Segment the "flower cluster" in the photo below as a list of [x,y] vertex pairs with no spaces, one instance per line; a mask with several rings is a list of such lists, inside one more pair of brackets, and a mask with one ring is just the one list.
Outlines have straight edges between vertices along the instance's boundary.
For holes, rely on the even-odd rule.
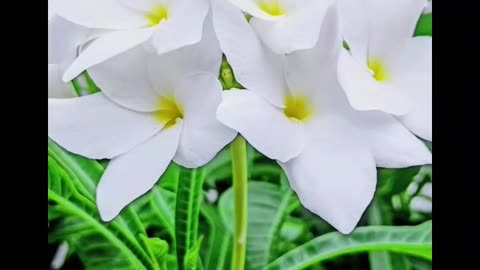
[[[431,141],[432,68],[431,57],[431,37],[413,37],[416,24],[425,6],[426,0],[152,0],[50,0],[49,16],[49,137],[71,152],[93,159],[111,159],[97,189],[97,205],[103,220],[110,221],[128,204],[152,188],[171,161],[188,168],[196,168],[206,164],[239,133],[257,150],[280,165],[304,207],[323,218],[343,234],[351,232],[372,199],[376,186],[376,167],[399,168],[431,163],[431,153],[418,137]],[[86,70],[102,92],[76,98],[69,82]],[[233,70],[236,79],[244,88],[224,91],[218,78],[223,53]]]

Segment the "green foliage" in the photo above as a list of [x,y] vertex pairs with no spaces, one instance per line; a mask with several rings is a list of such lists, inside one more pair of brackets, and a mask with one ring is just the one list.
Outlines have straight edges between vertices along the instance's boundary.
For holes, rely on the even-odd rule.
[[[177,259],[180,269],[187,269],[183,267],[184,258],[192,250],[198,249],[199,243],[197,246],[198,224],[198,219],[200,211],[200,207],[202,196],[202,188],[205,177],[204,169],[194,170],[181,169],[180,174],[180,178],[178,182],[178,186],[175,213],[175,227],[176,243]],[[198,252],[190,253],[190,268],[192,259],[198,260]]]
[[[258,182],[250,181],[248,188],[248,216],[247,239],[247,269],[260,269],[267,264],[269,260],[273,241],[278,231],[289,201],[292,194],[291,190],[282,191],[278,186],[264,182]],[[232,221],[234,217],[233,190],[229,189],[221,197],[219,203],[219,209],[225,226],[233,237],[234,230]]]
[[[193,269],[219,270],[230,268],[234,217],[232,188],[220,191],[218,206],[202,199],[204,191],[220,184],[231,186],[218,177],[219,168],[230,166],[229,154],[221,154],[204,169],[190,170],[171,164],[156,186],[151,191],[128,207],[113,222],[105,223],[100,220],[95,204],[95,188],[105,168],[100,163],[71,154],[49,140],[49,243],[67,242],[87,269]],[[368,224],[393,226],[368,226],[359,228],[347,237],[336,232],[322,234],[331,229],[319,218],[311,215],[300,204],[278,165],[266,163],[266,159],[252,151],[249,155],[250,167],[260,167],[249,174],[263,181],[249,181],[248,194],[247,269],[331,269],[320,264],[326,261],[337,261],[346,256],[369,252],[370,269],[400,270],[407,269],[431,269],[431,222],[416,226],[394,226],[396,221],[393,217],[410,210],[393,208],[392,198],[396,196],[406,197],[408,186],[420,179],[425,182],[431,181],[431,170],[429,166],[397,170],[383,169],[379,171],[379,185],[377,195],[368,212]],[[203,182],[214,179],[204,187]],[[231,177],[231,173],[221,177]],[[410,221],[406,216],[404,222]],[[411,256],[420,257],[414,260]]]
[[425,14],[421,16],[417,25],[415,33],[416,36],[432,36],[432,15],[431,13],[429,14]]
[[95,195],[94,188],[103,171],[103,167],[95,161],[87,160],[66,152],[53,142],[49,140],[49,146],[48,150],[49,156],[48,162],[49,172],[48,186],[49,214],[49,223],[50,227],[49,242],[64,240],[74,247],[77,254],[88,269],[157,269],[158,263],[154,257],[149,256],[145,244],[139,240],[139,236],[146,233],[135,212],[130,209],[121,214],[115,221],[108,223],[101,223],[94,200]]
[[415,256],[431,260],[432,253],[431,232],[431,222],[427,222],[417,226],[371,226],[358,228],[351,234],[347,236],[334,232],[320,236],[298,247],[278,258],[264,268],[265,270],[284,269],[292,270],[301,269],[314,264],[334,257],[351,253],[384,250]]
[[201,210],[202,215],[205,219],[208,225],[209,239],[208,243],[205,247],[207,251],[203,261],[205,262],[205,270],[216,270],[229,269],[231,260],[232,242],[233,239],[231,231],[227,231],[225,225],[222,220],[218,209],[210,205],[204,204]]

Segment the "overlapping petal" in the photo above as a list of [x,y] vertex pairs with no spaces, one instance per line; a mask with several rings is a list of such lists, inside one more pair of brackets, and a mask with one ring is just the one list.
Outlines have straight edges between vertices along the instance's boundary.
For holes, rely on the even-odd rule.
[[202,38],[199,42],[192,45],[186,46],[160,56],[155,56],[151,55],[147,57],[146,62],[148,66],[148,70],[149,78],[153,85],[156,86],[156,90],[161,92],[162,90],[173,89],[182,77],[189,73],[201,71],[205,72],[209,72],[213,74],[218,74],[219,72],[222,59],[222,52],[218,41],[215,35],[211,16],[208,16],[204,23]]
[[423,165],[432,163],[432,157],[431,153],[422,141],[415,136],[397,120],[392,116],[382,112],[352,112],[352,121],[364,135],[369,144],[376,161],[377,167],[396,168],[400,168]]
[[214,28],[220,43],[220,46],[233,70],[237,81],[244,87],[253,91],[271,103],[279,107],[283,107],[283,101],[287,88],[283,76],[283,72],[280,59],[264,48],[260,41],[240,10],[226,1],[222,0],[212,0],[213,20]]
[[152,39],[155,48],[158,54],[162,54],[185,46],[195,44],[201,40],[202,36],[203,23],[207,15],[209,8],[208,0],[177,0],[172,2],[169,11],[169,19],[158,25]]
[[58,16],[54,15],[49,21],[48,26],[48,64],[58,64],[69,65],[76,58],[79,46],[85,41],[90,31],[89,29],[73,23]]
[[376,169],[373,157],[367,145],[355,127],[340,117],[330,116],[324,116],[317,120],[313,129],[312,139],[306,145],[302,154],[286,163],[279,163],[286,173],[292,189],[296,192],[303,206],[321,217],[342,233],[349,234],[354,228],[373,197],[376,186]]
[[68,98],[75,97],[76,93],[72,84],[70,83],[64,83],[61,78],[63,69],[61,65],[55,64],[48,64],[48,98]]
[[403,44],[389,60],[392,67],[393,71],[396,76],[392,78],[393,84],[409,94],[412,98],[414,102],[412,110],[407,114],[399,118],[412,132],[426,140],[432,141],[432,37],[416,37]]
[[158,109],[158,94],[154,88],[155,86],[151,84],[147,64],[149,57],[156,57],[156,55],[146,52],[142,45],[127,51],[121,54],[93,67],[88,70],[89,74],[105,95],[120,105],[133,110],[147,112],[152,112]]
[[85,70],[128,50],[133,48],[149,39],[155,31],[155,28],[144,28],[140,29],[117,31],[104,35],[98,38],[87,47],[66,71],[63,77],[63,81],[69,81],[73,79]]
[[89,73],[94,80],[106,95],[119,104],[128,108],[139,111],[154,111],[158,109],[158,97],[165,94],[171,94],[175,89],[177,83],[188,73],[203,71],[217,74],[220,67],[222,54],[220,50],[218,42],[215,38],[211,21],[207,20],[205,21],[204,35],[201,41],[195,44],[181,48],[165,54],[159,55],[154,51],[149,50],[143,46],[137,46],[89,69]]
[[278,160],[285,162],[299,155],[302,151],[305,145],[306,135],[305,127],[300,123],[291,120],[283,113],[281,109],[275,107],[257,95],[253,91],[245,90],[233,90],[223,92],[223,102],[218,106],[217,115],[218,120],[227,126],[239,132],[255,148],[269,158]]
[[101,93],[76,98],[62,99],[49,99],[48,104],[48,133],[49,137],[69,151],[93,159],[113,158],[130,150],[134,147],[152,136],[164,126],[156,121],[152,115],[148,113],[142,113],[123,108],[114,103]]
[[123,208],[152,188],[169,165],[177,149],[182,128],[182,123],[180,123],[169,129],[163,130],[147,141],[139,145],[127,153],[111,160],[108,165],[97,188],[96,198],[98,207],[101,217],[104,221],[109,221],[118,215]]
[[308,49],[313,47],[317,41],[320,29],[326,13],[333,1],[328,0],[326,1],[303,1],[302,5],[298,4],[299,6],[290,14],[285,15],[281,20],[273,21],[264,20],[259,18],[252,18],[250,23],[264,43],[269,49],[278,54],[285,54],[300,50]]
[[176,100],[182,105],[184,110],[183,129],[181,136],[179,147],[174,158],[175,162],[187,168],[196,168],[204,165],[214,158],[217,153],[231,141],[233,140],[237,133],[233,130],[220,123],[216,118],[216,110],[222,99],[222,88],[220,83],[214,74],[202,72],[203,73],[193,73],[186,76],[176,85],[175,92]]
[[356,61],[348,51],[342,49],[338,65],[338,80],[348,97],[352,107],[360,111],[379,110],[396,115],[403,115],[409,112],[414,105],[412,97],[405,91],[390,83],[380,83],[376,81],[371,72],[365,65]]
[[123,29],[132,29],[148,25],[148,22],[143,14],[134,11],[116,0],[53,0],[51,5],[55,13],[64,18],[74,23],[90,28]]
[[368,53],[370,57],[381,59],[387,56],[393,48],[411,39],[414,33],[416,25],[425,5],[426,0],[401,0],[395,1],[373,0],[369,0],[365,3],[368,7],[369,25],[369,39],[368,44],[369,48]]

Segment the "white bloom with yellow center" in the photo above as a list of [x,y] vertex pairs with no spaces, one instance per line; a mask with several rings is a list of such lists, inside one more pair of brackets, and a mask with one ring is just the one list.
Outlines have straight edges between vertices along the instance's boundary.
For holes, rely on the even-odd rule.
[[336,69],[341,43],[336,7],[332,7],[327,13],[316,45],[312,49],[293,53],[282,58],[274,55],[262,45],[240,11],[230,4],[219,0],[214,0],[212,6],[215,28],[220,45],[233,69],[239,83],[248,89],[224,91],[224,98],[217,111],[217,117],[222,123],[240,132],[250,144],[268,157],[277,161],[286,173],[291,186],[304,206],[327,221],[342,233],[351,233],[372,198],[376,187],[376,166],[387,167],[405,167],[431,163],[431,155],[426,146],[390,115],[380,112],[360,112],[351,108],[336,79]]
[[207,13],[209,5],[207,0],[53,0],[54,10],[58,15],[72,22],[85,27],[112,30],[116,30],[95,40],[73,63],[63,76],[63,81],[68,81],[74,78],[84,70],[147,41],[151,41],[158,54],[162,54],[200,41],[202,33],[202,26]]
[[211,26],[205,28],[204,38],[199,43],[185,47],[164,55],[153,54],[145,50],[144,46],[138,46],[89,69],[89,73],[103,92],[91,95],[66,99],[49,99],[49,137],[71,152],[93,159],[111,159],[97,187],[97,204],[102,219],[109,222],[128,204],[152,188],[172,160],[178,164],[188,168],[194,168],[205,165],[226,145],[236,136],[236,132],[222,125],[215,117],[216,109],[221,100],[222,87],[216,76],[220,67],[222,55]]
[[280,54],[289,53],[297,50],[308,49],[313,47],[317,41],[320,28],[326,11],[336,0],[222,0],[231,2],[231,3],[252,16],[250,23],[260,38],[271,51]]
[[351,104],[355,109],[364,111],[379,110],[395,115],[399,120],[415,134],[427,140],[432,141],[432,38],[424,36],[413,37],[416,25],[425,5],[425,0],[397,0],[393,1],[377,0],[358,1],[354,0],[338,0],[343,35],[351,51],[342,50],[341,56],[339,60],[338,73],[339,82],[346,93]]

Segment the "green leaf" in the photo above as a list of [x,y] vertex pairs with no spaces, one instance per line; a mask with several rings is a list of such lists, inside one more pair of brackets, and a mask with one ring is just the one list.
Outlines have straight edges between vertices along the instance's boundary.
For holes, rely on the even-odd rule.
[[202,169],[190,170],[181,168],[180,173],[180,178],[178,182],[178,186],[176,199],[175,218],[175,232],[177,261],[180,269],[184,269],[184,258],[189,250],[190,250],[197,244],[198,224],[201,200],[202,198],[202,189],[205,176],[205,171]]
[[141,221],[147,229],[154,228],[157,230],[164,231],[172,241],[172,244],[175,237],[175,229],[174,225],[175,221],[174,214],[175,216],[176,191],[179,177],[180,169],[178,165],[172,163],[167,169],[158,182],[151,190],[150,192],[145,195],[135,203],[135,208],[139,215]]
[[415,32],[415,36],[432,36],[432,14],[430,13],[428,14],[423,14],[420,18],[417,24],[417,26]]
[[[48,195],[50,212],[55,212],[55,218],[48,218],[56,223],[50,227],[49,242],[53,242],[67,240],[69,244],[74,246],[80,258],[87,268],[96,269],[105,269],[109,267],[124,267],[129,266],[138,269],[145,269],[144,264],[148,264],[149,258],[137,250],[130,249],[126,243],[125,239],[121,239],[111,230],[98,221],[98,217],[95,212],[95,205],[90,201],[78,193],[68,177],[67,173],[60,173],[55,176],[53,174],[61,170],[58,164],[51,158],[49,158],[49,186]],[[102,251],[103,256],[93,255]]]
[[432,256],[432,239],[431,230],[432,222],[428,221],[420,225],[414,226],[371,226],[358,228],[351,234],[346,236],[336,232],[329,233],[316,238],[292,250],[281,256],[266,266],[263,270],[272,270],[283,269],[294,270],[301,269],[338,256],[347,255],[370,251],[388,251],[402,254],[415,256],[430,260]]
[[232,69],[225,56],[223,56],[221,66],[219,77],[219,81],[221,82],[223,89],[229,90],[230,89],[235,88],[239,89],[243,89],[244,87],[237,82],[235,78],[235,76]]
[[379,183],[378,194],[382,196],[390,197],[393,195],[398,194],[406,190],[408,186],[419,172],[421,167],[417,166],[413,167],[398,169],[390,169],[382,168],[378,170],[378,181]]
[[[409,262],[405,256],[399,255],[384,251],[369,252],[370,270],[409,270],[410,266]],[[390,220],[385,220],[385,216],[390,217],[389,213],[381,213],[386,211],[390,212],[392,209],[382,207],[384,206],[383,201],[379,198],[375,198],[368,210],[368,219],[369,225],[390,225],[392,221]]]
[[409,257],[408,259],[410,264],[411,265],[413,270],[432,270],[432,262],[426,260],[413,257]]
[[[248,185],[248,210],[247,245],[247,269],[260,269],[268,263],[270,259],[273,243],[275,236],[278,232],[292,194],[291,189],[285,190],[281,190],[279,186],[270,183],[250,181]],[[223,193],[219,201],[219,209],[225,226],[233,237],[234,230],[233,226],[234,215],[233,192],[231,188]]]
[[73,86],[78,96],[90,95],[95,93],[100,92],[100,90],[86,71],[80,75],[72,81]]
[[282,238],[290,242],[296,241],[298,239],[303,235],[306,233],[307,227],[304,222],[304,221],[300,219],[289,218],[282,224],[281,229],[281,234]]
[[161,265],[166,259],[166,256],[168,253],[169,246],[167,242],[159,238],[148,238],[148,237],[144,235],[140,235],[140,239],[144,242],[146,247],[147,247],[148,251],[151,255],[153,257],[156,259],[157,263]]
[[187,253],[184,260],[184,269],[187,270],[197,270],[195,269],[203,270],[200,259],[200,248],[203,241],[203,237],[200,237],[200,238],[195,244]]
[[203,204],[201,210],[201,212],[207,223],[209,227],[208,233],[209,233],[208,237],[207,254],[203,261],[205,262],[205,270],[220,270],[229,269],[230,267],[231,256],[233,239],[231,234],[227,231],[221,218],[217,208],[213,207],[214,206]]
[[77,252],[82,262],[90,269],[124,269],[128,267],[138,269],[156,269],[155,259],[149,256],[143,244],[138,241],[140,234],[146,235],[145,229],[140,222],[137,215],[130,206],[112,222],[103,223],[100,219],[95,202],[95,188],[104,170],[98,162],[80,157],[67,152],[50,140],[48,145],[49,185],[48,195],[49,203],[49,243],[60,241],[67,241]]

